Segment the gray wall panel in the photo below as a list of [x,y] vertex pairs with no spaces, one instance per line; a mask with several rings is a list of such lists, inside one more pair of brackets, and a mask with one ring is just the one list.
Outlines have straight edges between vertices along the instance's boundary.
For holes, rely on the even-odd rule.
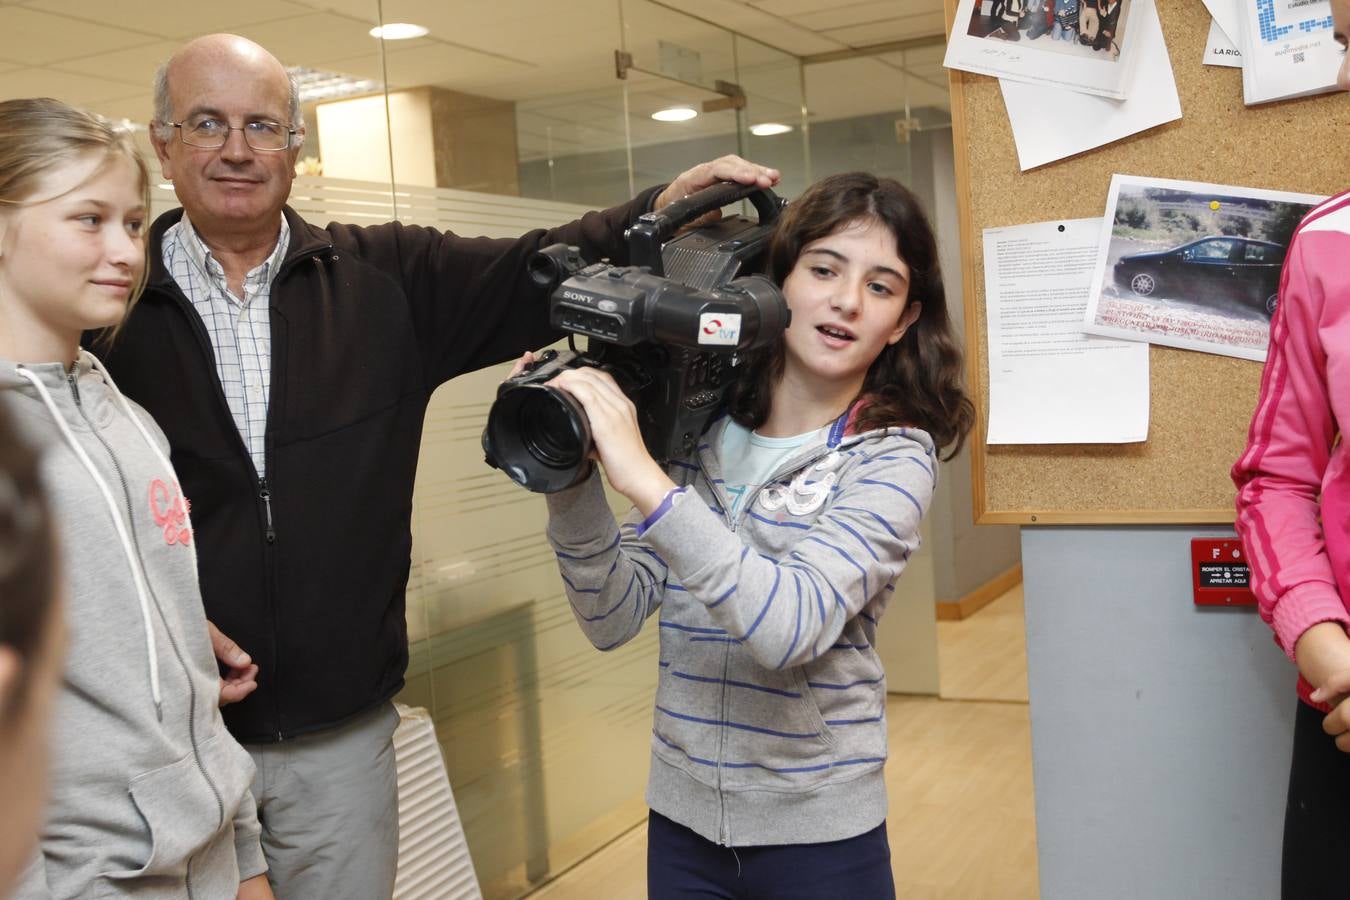
[[1284,797],[1295,703],[1295,670],[1272,641],[1268,627],[1249,609],[1196,609],[1191,600],[1189,538],[1232,534],[1231,529],[1186,527],[1023,527],[1022,539],[1040,882],[1044,900],[1277,898]]

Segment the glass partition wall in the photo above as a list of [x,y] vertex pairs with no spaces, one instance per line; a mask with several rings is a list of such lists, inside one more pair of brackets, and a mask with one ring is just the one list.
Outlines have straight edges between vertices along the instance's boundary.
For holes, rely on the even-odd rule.
[[[248,0],[213,6],[156,0],[129,0],[112,7],[86,0],[30,0],[0,5],[0,98],[51,95],[132,124],[151,160],[145,125],[152,113],[151,81],[156,67],[188,38],[213,31],[234,31],[265,45],[298,74],[308,132],[292,203],[310,221],[372,223],[394,218],[469,234],[516,235],[621,201],[699,162],[733,152],[782,169],[781,195],[791,198],[821,173],[863,167],[909,180],[915,136],[945,127],[945,84],[938,47],[839,60],[803,59],[650,0],[504,0],[492,4],[422,0]],[[426,422],[413,516],[413,555],[407,591],[411,660],[401,703],[428,708],[434,720],[478,878],[488,899],[518,897],[645,818],[643,798],[656,672],[656,628],[606,654],[592,649],[574,622],[543,533],[544,503],[483,464],[478,437],[504,366],[459,378],[435,393]],[[371,28],[399,23],[426,29],[408,38],[372,37]],[[155,187],[156,213],[175,205],[170,184]]]

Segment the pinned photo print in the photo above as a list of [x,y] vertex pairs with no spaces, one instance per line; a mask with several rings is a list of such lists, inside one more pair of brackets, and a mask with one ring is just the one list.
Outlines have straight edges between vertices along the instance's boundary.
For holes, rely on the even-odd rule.
[[1113,175],[1104,233],[1099,251],[1093,292],[1085,314],[1085,332],[1256,360],[1265,360],[1271,318],[1277,306],[1280,275],[1288,243],[1301,218],[1323,197],[1230,186]]
[[1022,82],[1044,84],[1115,99],[1125,99],[1131,69],[1138,54],[1138,29],[1130,25],[1154,0],[960,0],[955,21],[962,26],[952,32],[944,60],[944,66]]
[[1118,60],[1121,50],[1120,39],[1129,4],[1128,0],[983,0],[974,4],[967,30],[969,36],[999,40],[1089,59]]

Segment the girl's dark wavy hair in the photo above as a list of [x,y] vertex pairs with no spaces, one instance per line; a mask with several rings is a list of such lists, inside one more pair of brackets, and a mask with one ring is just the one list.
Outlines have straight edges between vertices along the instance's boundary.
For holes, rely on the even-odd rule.
[[[897,254],[911,269],[907,303],[922,303],[920,315],[898,343],[886,346],[869,368],[859,395],[868,399],[855,420],[858,430],[892,426],[918,427],[930,434],[938,448],[950,448],[945,460],[958,454],[974,421],[974,408],[964,389],[962,352],[949,317],[934,234],[916,196],[895,180],[861,172],[832,175],[817,182],[785,209],[770,240],[766,274],[782,286],[805,246],[854,223],[871,222],[883,224],[897,239]],[[784,371],[784,344],[782,340],[750,356],[739,387],[727,409],[735,420],[752,429],[763,424],[769,413],[772,390]]]
[[18,433],[0,400],[0,644],[14,648],[25,663],[15,689],[20,701],[6,704],[6,715],[0,718],[0,726],[23,708],[31,665],[54,618],[55,549],[48,509],[39,480],[38,455]]

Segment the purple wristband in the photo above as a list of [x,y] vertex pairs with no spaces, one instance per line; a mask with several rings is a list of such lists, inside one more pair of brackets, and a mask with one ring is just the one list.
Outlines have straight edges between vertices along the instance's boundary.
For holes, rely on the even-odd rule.
[[658,507],[638,525],[636,534],[640,537],[673,507],[676,497],[684,494],[687,490],[687,486],[671,488],[664,496]]

